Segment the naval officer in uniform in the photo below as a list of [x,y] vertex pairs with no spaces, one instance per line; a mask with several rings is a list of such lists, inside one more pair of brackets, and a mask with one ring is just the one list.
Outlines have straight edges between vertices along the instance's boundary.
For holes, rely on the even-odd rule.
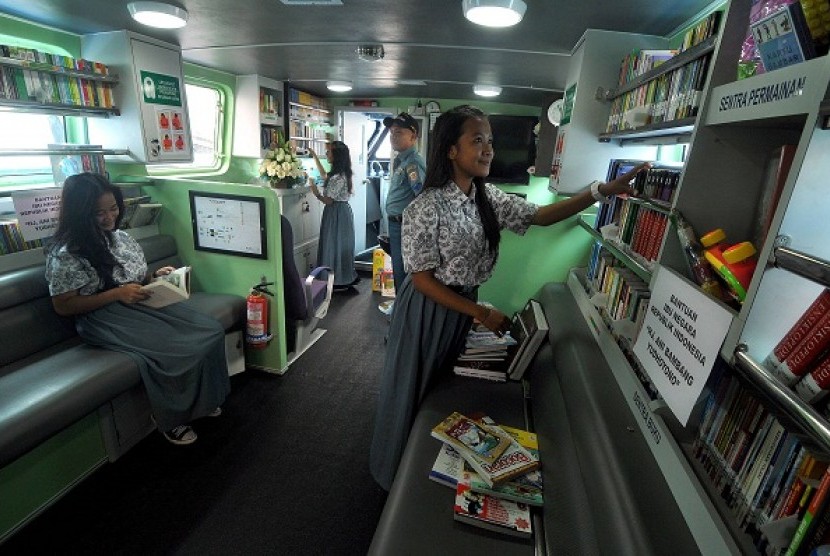
[[411,201],[422,191],[426,168],[425,160],[417,151],[417,141],[421,129],[417,121],[409,113],[403,112],[394,117],[388,117],[383,120],[384,125],[388,128],[392,147],[398,154],[393,163],[389,189],[386,199],[386,206],[394,283],[396,292],[399,292],[405,277],[401,243],[402,214]]

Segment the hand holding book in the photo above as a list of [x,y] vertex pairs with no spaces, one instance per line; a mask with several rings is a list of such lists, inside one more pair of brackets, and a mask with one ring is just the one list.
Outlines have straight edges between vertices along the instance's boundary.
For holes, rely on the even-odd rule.
[[169,267],[163,267],[157,270],[153,275],[158,276],[150,283],[142,287],[140,290],[150,295],[147,299],[138,303],[155,308],[159,308],[174,303],[188,299],[190,292],[190,275],[191,267],[187,266],[176,269]]

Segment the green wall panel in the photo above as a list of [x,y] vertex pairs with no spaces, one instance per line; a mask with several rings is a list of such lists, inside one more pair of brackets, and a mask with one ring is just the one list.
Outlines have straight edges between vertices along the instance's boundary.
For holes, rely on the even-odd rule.
[[26,520],[58,498],[93,471],[105,463],[107,459],[101,436],[97,415],[93,413],[61,432],[31,451],[0,470],[0,542]]

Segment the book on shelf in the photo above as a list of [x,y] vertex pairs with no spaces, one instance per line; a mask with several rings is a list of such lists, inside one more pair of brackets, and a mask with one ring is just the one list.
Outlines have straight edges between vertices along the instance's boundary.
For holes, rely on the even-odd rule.
[[[66,154],[56,154],[50,155],[51,164],[54,182],[57,186],[61,186],[68,177],[85,172],[92,172],[107,176],[105,161],[102,153],[68,153]],[[85,145],[67,144],[63,143],[61,144],[49,144],[48,149],[55,150],[94,149],[101,149],[101,145]]]
[[789,355],[773,369],[773,374],[786,385],[792,386],[808,373],[810,367],[830,345],[830,313],[827,313],[806,332],[803,338],[793,349]]
[[765,359],[763,363],[768,369],[774,370],[787,359],[796,348],[805,338],[830,311],[830,289],[825,288],[784,335]]
[[784,186],[786,182],[794,157],[796,145],[785,144],[774,149],[767,159],[763,178],[758,198],[758,203],[754,237],[754,245],[761,247],[768,233]]
[[750,24],[750,29],[759,53],[764,70],[768,72],[808,60],[816,56],[812,37],[800,2],[796,1],[785,5]]
[[142,291],[148,293],[151,297],[140,302],[143,305],[154,308],[160,308],[175,303],[189,299],[190,295],[190,284],[191,266],[185,266],[176,269],[169,274],[157,277],[152,281],[142,287]]
[[525,504],[490,496],[473,491],[468,483],[464,480],[466,476],[462,476],[456,487],[456,494],[454,506],[454,518],[458,521],[495,531],[528,539],[532,533],[530,508]]
[[507,374],[511,380],[521,380],[526,371],[548,333],[549,327],[541,303],[531,298],[522,310],[515,315],[511,327],[511,335],[517,340],[517,348],[507,369]]
[[511,444],[511,438],[501,430],[475,421],[455,411],[440,423],[433,428],[431,434],[435,438],[451,445],[466,459],[475,461],[474,467],[483,463],[494,463],[505,451]]
[[159,203],[149,203],[140,202],[129,205],[125,205],[125,216],[121,222],[121,229],[137,228],[152,225],[157,223],[162,212],[163,205]]
[[811,546],[814,541],[815,530],[819,524],[822,514],[828,511],[828,503],[830,500],[830,467],[823,474],[820,484],[812,496],[804,514],[799,523],[798,527],[784,556],[795,556],[798,554],[806,554],[816,546]]
[[41,247],[45,244],[43,239],[25,240],[19,225],[18,218],[12,218],[0,217],[0,255],[4,255]]

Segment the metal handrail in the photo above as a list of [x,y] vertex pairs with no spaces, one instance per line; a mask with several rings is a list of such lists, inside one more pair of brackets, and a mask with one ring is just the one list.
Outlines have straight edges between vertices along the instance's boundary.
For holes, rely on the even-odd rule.
[[818,258],[802,252],[783,247],[778,247],[774,249],[772,262],[775,267],[781,268],[825,286],[830,287],[830,262]]
[[830,453],[830,425],[818,412],[798,397],[795,392],[781,382],[767,369],[753,360],[748,354],[746,345],[740,344],[735,349],[734,356],[735,368],[765,396],[805,434],[825,452]]
[[127,155],[131,155],[131,151],[127,149],[86,148],[82,146],[70,147],[57,149],[0,149],[0,156],[31,156],[54,155],[79,154]]

